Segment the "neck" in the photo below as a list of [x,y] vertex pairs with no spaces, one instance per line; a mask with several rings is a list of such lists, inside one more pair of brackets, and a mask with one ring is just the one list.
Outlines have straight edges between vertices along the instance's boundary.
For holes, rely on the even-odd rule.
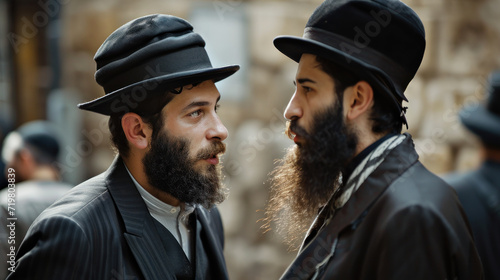
[[482,149],[482,157],[486,160],[490,160],[496,162],[500,162],[500,149],[487,148],[485,147],[483,148]]
[[142,159],[132,154],[128,158],[122,157],[122,158],[129,171],[137,182],[149,193],[163,202],[168,204],[172,206],[180,206],[180,201],[171,195],[156,188],[150,184],[147,178],[142,161]]
[[370,132],[358,133],[358,142],[354,156],[358,155],[364,150],[371,145],[386,135],[380,134],[374,134]]
[[388,134],[386,133],[375,134],[372,130],[372,122],[369,116],[369,112],[365,112],[365,113],[356,119],[351,120],[346,122],[347,127],[357,135],[357,144],[353,158],[360,154],[361,152],[381,138]]
[[53,167],[47,166],[41,166],[37,167],[30,179],[31,180],[50,181],[58,181],[59,177],[56,171]]

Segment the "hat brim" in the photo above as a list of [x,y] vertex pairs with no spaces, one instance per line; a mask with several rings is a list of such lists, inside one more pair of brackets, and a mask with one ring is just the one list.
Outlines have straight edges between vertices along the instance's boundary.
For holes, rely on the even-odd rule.
[[459,113],[459,117],[464,126],[479,137],[484,143],[496,147],[500,147],[500,117],[488,111],[483,105],[477,104],[464,107]]
[[[301,37],[291,36],[279,36],[274,39],[273,43],[278,50],[293,60],[299,63],[302,54],[307,53],[312,54],[326,58],[342,66],[359,74],[362,79],[366,79],[373,86],[388,94],[401,111],[402,108],[397,99],[408,101],[404,95],[404,93],[398,90],[390,78],[382,71],[378,68],[363,61],[343,51],[317,41]],[[383,82],[373,74],[377,73],[383,80]],[[397,97],[393,95],[397,93]]]
[[[160,76],[141,81],[127,86],[107,94],[101,97],[88,102],[77,104],[78,108],[98,113],[105,115],[109,115],[121,113],[128,111],[134,112],[140,109],[155,113],[165,105],[160,102],[149,100],[158,95],[166,95],[167,91],[173,89],[183,86],[198,83],[209,80],[216,82],[220,81],[232,75],[239,70],[238,64],[224,67],[192,70],[174,73]],[[118,107],[117,102],[124,97],[126,93],[130,93],[123,105]],[[146,104],[150,106],[138,106],[137,103],[144,103],[148,100],[153,101]],[[137,100],[130,101],[130,98],[134,99],[135,96]]]

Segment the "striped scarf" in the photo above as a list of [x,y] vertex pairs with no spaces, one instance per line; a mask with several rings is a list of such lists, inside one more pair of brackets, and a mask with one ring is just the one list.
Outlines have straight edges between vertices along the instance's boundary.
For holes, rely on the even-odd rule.
[[400,144],[405,140],[406,136],[402,134],[403,135],[396,135],[388,139],[381,143],[378,147],[365,157],[361,163],[355,168],[348,180],[345,186],[341,188],[341,192],[340,196],[334,195],[334,197],[337,197],[334,204],[336,209],[342,208],[352,195],[352,194],[358,190],[360,186],[366,179],[383,161],[389,152]]
[[[344,206],[350,198],[354,192],[356,192],[369,175],[373,173],[376,168],[382,163],[391,150],[392,150],[400,144],[406,139],[406,135],[402,134],[403,135],[396,135],[384,141],[374,150],[366,156],[354,170],[344,187],[339,187],[330,199],[325,208],[321,212],[313,223],[313,225],[306,236],[308,236],[317,225],[318,221],[325,220],[319,231],[328,224],[333,217],[336,211]],[[323,261],[317,264],[315,273],[311,279],[313,280],[317,279],[326,265],[333,256],[335,251],[338,239],[335,239],[330,250],[329,254],[325,257]]]

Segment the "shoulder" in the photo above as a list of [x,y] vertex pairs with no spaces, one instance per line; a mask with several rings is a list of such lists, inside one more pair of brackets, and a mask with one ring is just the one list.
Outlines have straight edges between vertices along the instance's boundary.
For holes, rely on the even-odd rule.
[[101,174],[86,181],[69,190],[64,196],[49,207],[35,220],[35,224],[50,219],[61,219],[65,217],[81,223],[88,219],[96,219],[92,213],[101,213],[100,215],[105,216],[114,210],[113,203],[109,203],[112,199],[106,185],[105,176]]
[[457,200],[455,192],[446,182],[428,170],[419,162],[417,162],[391,183],[384,195],[388,199],[395,200],[407,206],[419,205],[420,206],[437,206],[448,203],[456,204]]
[[449,185],[436,175],[430,172],[421,164],[417,163],[410,168],[397,179],[393,181],[381,197],[374,206],[377,210],[376,212],[381,214],[380,217],[387,222],[394,222],[396,226],[403,221],[407,224],[430,225],[437,223],[450,224],[451,227],[463,227],[465,217],[456,193]]
[[443,176],[443,180],[444,180],[457,191],[458,194],[466,196],[476,192],[481,174],[476,171],[470,171],[463,173],[453,173]]
[[34,275],[41,279],[51,279],[56,275],[62,279],[90,279],[91,269],[92,250],[93,248],[88,234],[77,221],[66,215],[60,214],[41,220],[30,229],[31,233],[26,236],[17,253],[18,263],[15,271],[12,275],[14,279],[33,279]]
[[[112,222],[117,220],[115,208],[106,186],[104,179],[99,175],[73,188],[59,200],[46,209],[38,216],[29,229],[25,239],[20,248],[18,255],[23,258],[25,262],[35,255],[39,257],[45,254],[52,254],[61,248],[75,252],[81,252],[89,255],[93,247],[91,244],[106,236],[106,232],[110,232],[119,227],[116,223]],[[57,253],[57,258],[65,258],[62,253]]]
[[412,240],[428,244],[435,243],[436,248],[444,246],[441,241],[454,246],[466,242],[470,242],[471,237],[466,218],[458,203],[452,202],[444,202],[440,205],[438,200],[428,199],[420,199],[416,198],[415,200],[402,200],[398,199],[394,205],[394,200],[385,205],[384,209],[379,214],[378,223],[374,232],[374,236],[382,236],[381,238],[385,240],[390,239],[396,246],[398,242],[403,243]]

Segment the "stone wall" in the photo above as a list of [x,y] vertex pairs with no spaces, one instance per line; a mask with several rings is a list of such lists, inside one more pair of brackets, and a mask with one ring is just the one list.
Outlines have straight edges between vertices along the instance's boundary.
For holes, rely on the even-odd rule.
[[[220,116],[231,133],[227,141],[228,150],[224,158],[226,181],[231,190],[229,198],[220,206],[226,229],[226,257],[231,279],[277,279],[293,258],[296,252],[287,252],[287,247],[280,242],[280,237],[270,233],[263,234],[261,229],[263,213],[268,195],[268,175],[273,167],[274,160],[282,156],[286,148],[293,143],[283,135],[284,126],[283,111],[294,90],[292,82],[297,65],[276,51],[271,40],[278,35],[301,35],[308,17],[321,1],[258,1],[218,0],[214,1],[158,0],[137,1],[125,0],[96,0],[78,1],[74,0],[64,3],[62,48],[64,88],[78,92],[79,101],[85,101],[101,96],[103,91],[93,80],[95,68],[93,55],[102,42],[114,29],[133,18],[152,13],[167,13],[189,19],[191,10],[201,4],[210,5],[219,12],[220,20],[224,21],[224,15],[236,11],[244,11],[248,33],[247,41],[248,53],[246,78],[248,96],[243,100],[221,101]],[[462,128],[455,115],[463,104],[479,104],[483,97],[485,80],[489,72],[500,66],[500,0],[406,0],[405,2],[419,14],[426,28],[427,48],[421,68],[407,90],[409,131],[415,139],[423,163],[432,171],[441,174],[454,170],[466,170],[478,164],[477,141]],[[90,113],[82,113],[82,139],[87,139],[90,132],[102,134],[98,141],[92,141],[93,150],[83,158],[87,177],[97,174],[108,166],[114,156],[107,139],[106,118]]]

